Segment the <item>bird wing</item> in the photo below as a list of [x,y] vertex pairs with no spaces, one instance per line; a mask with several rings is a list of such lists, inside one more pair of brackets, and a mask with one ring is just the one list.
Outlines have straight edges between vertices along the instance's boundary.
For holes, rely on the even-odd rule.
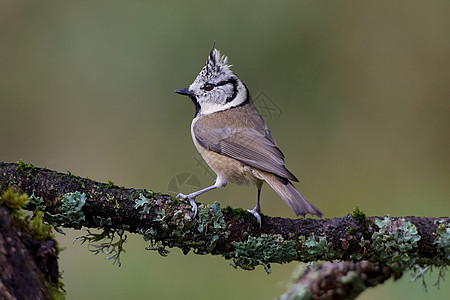
[[200,118],[193,126],[193,133],[200,146],[204,148],[217,153],[234,159],[253,167],[276,175],[282,179],[286,179],[295,181],[299,181],[291,172],[286,169],[283,154],[277,146],[273,137],[270,131],[262,120],[262,127],[257,129],[251,126],[251,122],[246,123],[247,126],[227,126],[221,122],[213,122]]

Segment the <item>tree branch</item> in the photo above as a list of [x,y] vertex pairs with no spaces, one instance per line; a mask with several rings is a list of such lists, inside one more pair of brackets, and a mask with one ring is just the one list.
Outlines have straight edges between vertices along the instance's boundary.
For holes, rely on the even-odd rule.
[[32,218],[23,212],[22,207],[28,200],[28,196],[15,193],[11,188],[0,194],[0,299],[59,299],[64,295],[63,284],[59,281],[60,277],[57,260],[59,249],[52,233],[52,227],[44,223],[42,219],[42,212],[38,213]]
[[[403,269],[416,265],[446,266],[449,262],[450,248],[449,242],[450,228],[450,217],[435,218],[427,217],[367,217],[357,208],[353,213],[343,217],[328,219],[293,219],[263,216],[261,229],[252,215],[241,209],[223,208],[217,203],[211,205],[199,204],[198,216],[193,219],[191,209],[188,203],[182,202],[170,196],[148,190],[119,187],[109,183],[102,183],[72,175],[36,167],[22,162],[16,163],[0,163],[0,189],[4,190],[10,186],[29,195],[34,205],[30,209],[39,207],[45,211],[46,219],[56,226],[69,227],[78,229],[82,227],[103,229],[106,234],[119,230],[142,234],[150,244],[149,248],[157,250],[162,254],[166,253],[165,247],[179,247],[185,254],[193,249],[194,253],[220,255],[233,260],[233,266],[250,270],[261,264],[269,272],[271,263],[286,263],[292,261],[310,262],[319,260],[328,261],[340,260],[358,262],[365,261]],[[91,235],[88,240],[96,239]]]
[[[17,234],[18,230],[13,225],[13,220],[7,208],[0,206],[0,299],[51,299],[50,292],[47,290],[45,281],[52,278],[57,280],[58,272],[57,265],[56,244],[55,240],[39,241],[31,237]],[[56,266],[56,274],[52,274],[55,270],[54,266]]]
[[295,279],[295,284],[284,294],[278,298],[278,300],[297,299],[354,299],[363,291],[369,287],[372,287],[382,283],[386,280],[393,276],[395,280],[402,276],[402,270],[381,264],[372,263],[365,261],[355,263],[351,262],[342,261],[333,263],[327,262],[320,264],[316,264],[312,267],[300,266],[304,270],[299,270],[298,275]]

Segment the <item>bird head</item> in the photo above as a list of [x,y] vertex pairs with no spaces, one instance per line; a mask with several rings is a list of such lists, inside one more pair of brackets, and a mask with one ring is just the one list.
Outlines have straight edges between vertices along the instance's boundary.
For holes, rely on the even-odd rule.
[[220,51],[213,47],[207,58],[206,63],[192,84],[187,88],[174,91],[182,95],[186,95],[190,97],[196,106],[196,116],[205,115],[224,110],[241,105],[248,100],[248,91],[244,83],[230,69],[231,65],[228,64],[228,60],[226,56],[221,56]]

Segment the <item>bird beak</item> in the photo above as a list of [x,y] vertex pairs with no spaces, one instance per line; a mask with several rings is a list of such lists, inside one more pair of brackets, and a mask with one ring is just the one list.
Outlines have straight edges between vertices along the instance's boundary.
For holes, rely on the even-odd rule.
[[183,88],[185,89],[180,89],[173,91],[176,93],[182,95],[190,96],[194,96],[194,93],[190,90],[188,89],[190,88]]

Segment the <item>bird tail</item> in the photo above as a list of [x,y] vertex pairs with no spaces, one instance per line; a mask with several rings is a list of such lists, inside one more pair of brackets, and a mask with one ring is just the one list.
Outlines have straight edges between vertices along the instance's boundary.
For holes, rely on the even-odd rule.
[[289,180],[285,179],[279,178],[273,174],[265,172],[259,171],[259,172],[264,179],[278,194],[285,202],[289,206],[293,209],[297,216],[299,215],[304,216],[309,213],[309,214],[318,216],[322,218],[323,214],[319,209],[306,199],[292,184]]

